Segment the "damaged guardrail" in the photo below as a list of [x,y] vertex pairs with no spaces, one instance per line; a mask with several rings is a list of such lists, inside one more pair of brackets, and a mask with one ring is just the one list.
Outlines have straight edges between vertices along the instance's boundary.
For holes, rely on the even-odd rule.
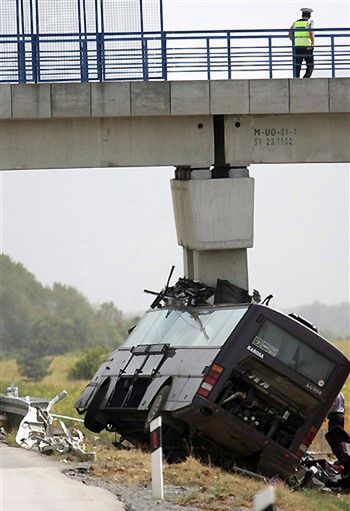
[[[16,442],[22,447],[30,450],[34,450],[45,453],[55,451],[62,453],[68,452],[72,452],[84,461],[93,461],[97,458],[95,452],[85,452],[84,434],[78,429],[67,427],[62,418],[81,422],[81,420],[70,417],[52,414],[51,410],[56,404],[67,396],[67,391],[64,390],[58,394],[51,400],[30,397],[28,396],[24,398],[13,395],[0,395],[0,412],[8,419],[10,424],[18,423],[19,418],[21,417],[16,436]],[[15,422],[12,416],[16,416]]]
[[36,398],[30,397],[28,396],[24,398],[20,397],[12,397],[0,395],[0,408],[1,412],[8,414],[21,416],[25,416],[28,410],[28,405],[29,405],[35,408],[40,407],[46,407],[50,401],[48,399]]

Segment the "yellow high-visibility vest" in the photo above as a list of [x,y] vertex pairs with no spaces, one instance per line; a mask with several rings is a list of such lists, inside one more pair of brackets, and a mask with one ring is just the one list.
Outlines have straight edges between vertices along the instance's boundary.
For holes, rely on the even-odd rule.
[[309,28],[311,23],[307,20],[297,20],[293,25],[294,30],[295,29],[299,29],[294,32],[294,45],[297,46],[303,46],[307,47],[311,46],[311,40],[310,33],[309,31],[301,30],[300,29],[304,28]]

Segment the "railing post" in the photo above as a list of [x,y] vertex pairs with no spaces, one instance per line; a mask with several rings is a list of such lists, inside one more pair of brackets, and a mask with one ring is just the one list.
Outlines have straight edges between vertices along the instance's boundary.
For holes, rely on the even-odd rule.
[[139,0],[140,18],[141,41],[142,57],[143,80],[147,82],[149,78],[148,61],[148,43],[147,39],[144,38],[144,33],[143,12],[143,0]]
[[271,79],[273,76],[273,69],[272,52],[272,38],[270,37],[268,38],[269,52],[269,78]]
[[167,41],[166,32],[164,31],[163,10],[163,0],[159,0],[160,14],[160,23],[161,43],[161,47],[162,69],[162,78],[163,80],[167,80]]
[[20,40],[17,44],[18,56],[18,79],[19,83],[26,83],[26,73],[25,52],[25,42],[24,40]]
[[[97,41],[98,39],[98,49],[97,47],[99,62],[98,73],[99,77],[99,81],[104,81],[106,72],[105,65],[106,67],[105,58],[105,36],[104,13],[104,0],[99,0],[100,12],[100,32],[98,32]],[[96,27],[98,27],[98,20],[96,17]]]
[[210,80],[211,78],[210,60],[210,40],[208,36],[206,39],[206,47],[207,65],[207,79]]
[[105,68],[104,55],[104,38],[103,34],[97,32],[96,37],[96,57],[97,75],[98,81],[102,82],[104,79],[105,75],[105,71],[104,66]]
[[24,24],[24,10],[23,1],[16,0],[16,13],[17,47],[17,58],[18,80],[19,83],[26,83],[26,76],[25,53],[25,47]]
[[295,43],[294,33],[293,31],[292,44],[292,58],[293,74],[293,78],[296,78],[296,60]]
[[32,34],[31,38],[32,54],[32,69],[33,81],[38,84],[40,74],[39,69],[39,36],[36,34]]
[[335,51],[334,44],[334,37],[332,34],[331,39],[331,62],[332,78],[336,77],[335,76],[335,60],[334,49]]
[[35,22],[36,46],[36,63],[37,69],[36,67],[37,75],[37,81],[40,82],[41,80],[41,69],[40,48],[40,39],[39,18],[39,0],[35,0]]
[[146,39],[142,36],[142,57],[143,77],[143,81],[148,81],[149,79],[148,59],[148,40]]
[[81,39],[80,42],[80,60],[81,78],[81,83],[88,82],[89,78],[88,60],[87,49],[87,43],[86,39]]
[[162,68],[162,78],[163,80],[167,80],[167,43],[166,34],[163,30],[161,33],[161,48]]
[[30,23],[31,45],[31,52],[32,74],[32,81],[36,84],[38,81],[38,51],[37,46],[38,48],[38,36],[34,32],[34,11],[33,0],[29,0],[29,15]]
[[232,76],[231,63],[231,38],[229,30],[227,33],[227,52],[228,70],[228,79],[230,80]]
[[[80,67],[80,76],[81,82],[88,82],[88,61],[87,55],[86,32],[86,11],[85,0],[82,0],[83,16],[81,10],[81,0],[77,0],[78,17],[79,35],[79,45]],[[83,31],[82,28],[82,20],[83,22]]]

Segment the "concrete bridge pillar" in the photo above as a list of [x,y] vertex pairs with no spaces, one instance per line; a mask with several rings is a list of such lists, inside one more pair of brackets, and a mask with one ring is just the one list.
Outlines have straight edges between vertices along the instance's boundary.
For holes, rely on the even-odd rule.
[[249,173],[247,167],[232,167],[226,166],[221,168],[207,169],[195,169],[188,167],[177,167],[175,174],[175,179],[171,181],[171,186],[178,243],[184,250],[184,269],[185,277],[200,281],[209,285],[216,285],[217,278],[225,279],[247,290],[248,286],[247,249],[253,246],[254,190],[254,179],[249,177]]

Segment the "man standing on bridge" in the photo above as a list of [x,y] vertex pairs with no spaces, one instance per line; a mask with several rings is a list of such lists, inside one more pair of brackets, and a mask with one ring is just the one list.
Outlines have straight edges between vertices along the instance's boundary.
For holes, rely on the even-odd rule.
[[314,28],[314,23],[310,18],[313,10],[309,8],[302,8],[302,18],[294,22],[288,36],[293,42],[293,61],[294,77],[300,78],[301,65],[304,59],[307,67],[304,78],[310,78],[314,68],[314,58],[313,54],[314,46],[314,32],[312,31]]

